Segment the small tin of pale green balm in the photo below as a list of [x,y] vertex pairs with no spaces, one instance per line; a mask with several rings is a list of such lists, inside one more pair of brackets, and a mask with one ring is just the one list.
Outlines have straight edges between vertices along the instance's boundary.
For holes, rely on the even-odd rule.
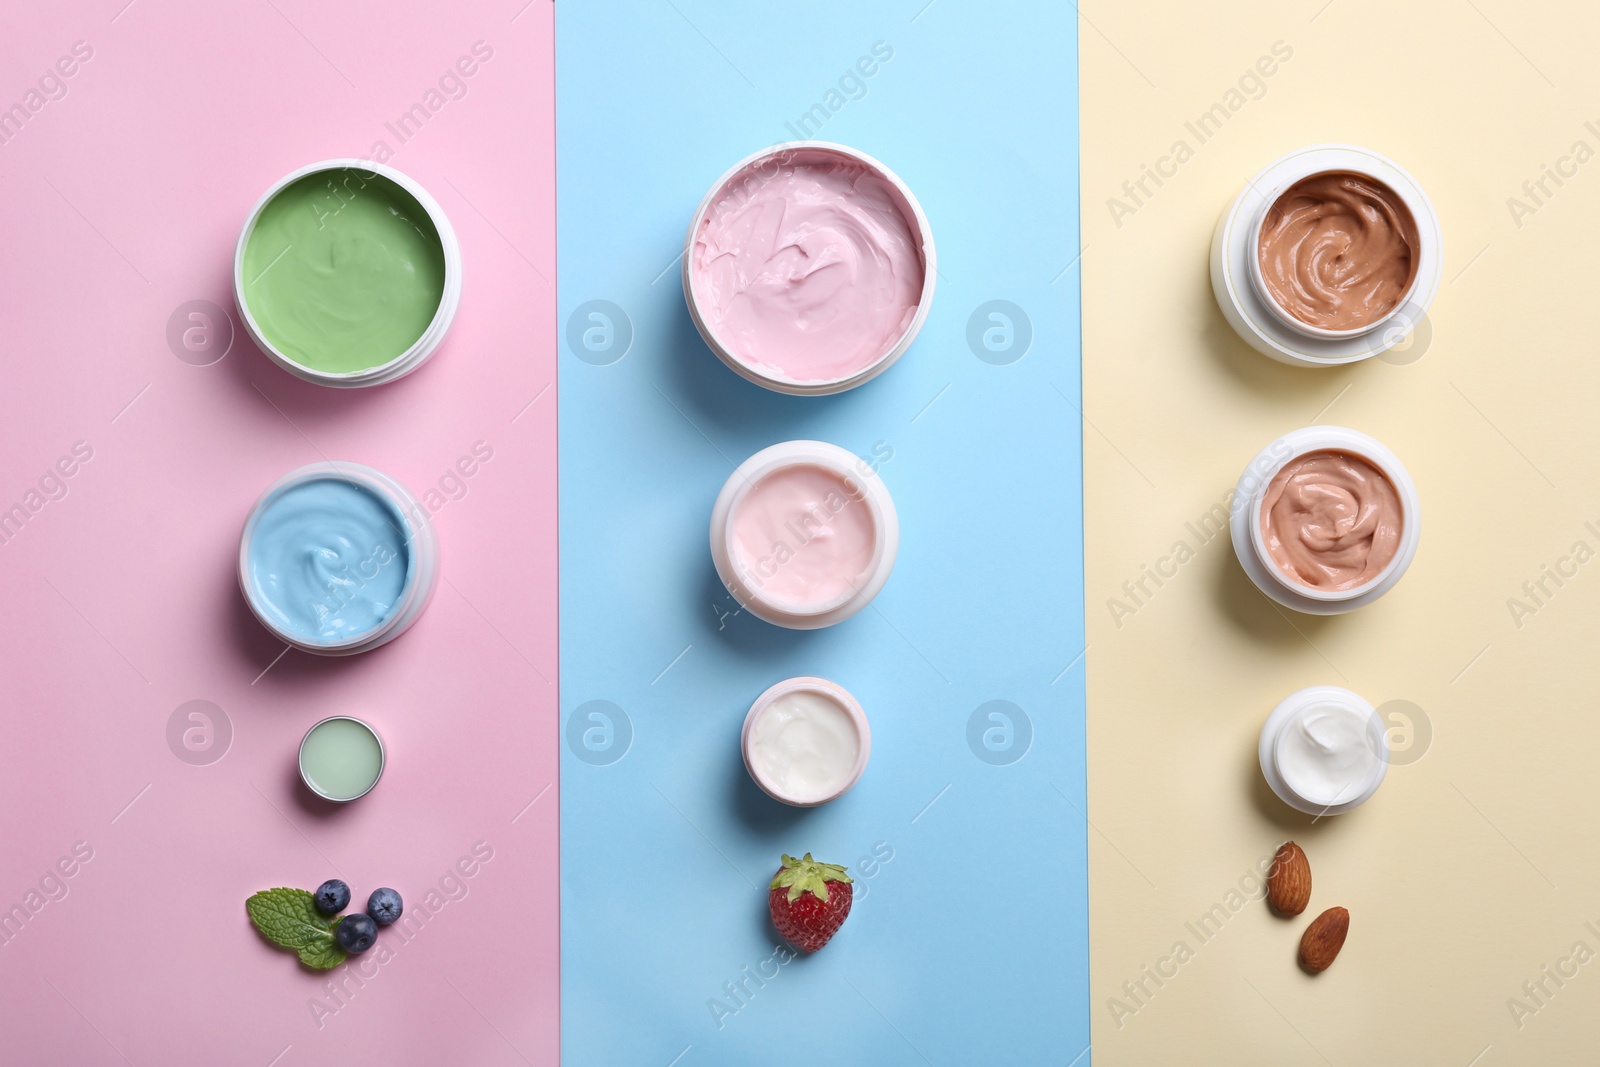
[[350,716],[333,716],[320,721],[308,730],[301,743],[298,758],[300,776],[308,789],[323,799],[337,803],[354,801],[372,790],[382,775],[387,757],[381,737],[369,724]]

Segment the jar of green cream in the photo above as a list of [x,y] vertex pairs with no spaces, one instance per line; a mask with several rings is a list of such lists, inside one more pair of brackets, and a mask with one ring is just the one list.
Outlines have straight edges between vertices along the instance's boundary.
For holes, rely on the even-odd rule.
[[337,387],[360,387],[390,382],[418,368],[441,343],[459,304],[462,271],[459,244],[442,208],[418,183],[392,168],[356,159],[335,159],[300,168],[277,181],[254,206],[240,234],[234,261],[234,296],[247,333],[275,363],[305,380]]

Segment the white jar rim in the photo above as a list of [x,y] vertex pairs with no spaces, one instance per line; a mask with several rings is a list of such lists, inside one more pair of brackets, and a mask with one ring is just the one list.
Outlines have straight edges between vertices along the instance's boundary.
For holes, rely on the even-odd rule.
[[[1398,583],[1415,556],[1420,540],[1420,502],[1412,477],[1396,455],[1371,436],[1343,426],[1319,425],[1293,430],[1270,443],[1247,465],[1236,486],[1230,513],[1230,535],[1240,563],[1257,588],[1283,606],[1308,614],[1330,615],[1352,611],[1377,599]],[[1400,542],[1395,554],[1379,573],[1362,584],[1341,590],[1323,590],[1290,578],[1270,555],[1261,528],[1261,510],[1272,479],[1295,459],[1320,451],[1344,452],[1365,460],[1389,478],[1400,498],[1402,517]]]
[[[1369,149],[1347,144],[1319,144],[1293,151],[1269,163],[1248,182],[1220,217],[1212,239],[1210,270],[1213,292],[1224,317],[1245,343],[1278,362],[1299,366],[1338,366],[1378,356],[1404,341],[1424,319],[1442,276],[1442,234],[1436,209],[1419,183],[1394,161]],[[1379,320],[1353,331],[1327,331],[1298,320],[1269,296],[1261,279],[1257,251],[1261,226],[1267,212],[1289,186],[1315,174],[1347,172],[1368,176],[1394,191],[1411,213],[1417,228],[1417,265],[1407,296]]]
[[[834,142],[807,140],[775,144],[750,154],[729,168],[708,190],[691,219],[682,256],[682,284],[691,319],[708,347],[730,369],[759,386],[790,395],[828,395],[850,390],[882,374],[905,353],[919,333],[929,313],[937,279],[936,255],[931,227],[919,201],[902,179],[882,162],[860,150]],[[694,256],[697,237],[706,217],[722,192],[736,179],[758,164],[773,158],[778,162],[809,152],[839,156],[862,165],[884,180],[902,201],[901,207],[917,232],[923,271],[923,282],[916,311],[896,342],[868,366],[833,379],[797,379],[765,370],[742,359],[719,340],[701,308],[694,275]]]
[[[1349,811],[1371,798],[1383,782],[1391,758],[1386,727],[1373,706],[1358,694],[1343,687],[1322,685],[1304,688],[1289,695],[1274,708],[1263,725],[1258,742],[1258,760],[1263,776],[1276,795],[1288,805],[1303,813],[1317,816],[1338,815]],[[1366,725],[1366,742],[1377,759],[1375,767],[1360,791],[1347,800],[1332,804],[1323,804],[1299,794],[1283,774],[1279,762],[1279,754],[1283,735],[1308,711],[1327,705],[1352,710],[1362,716]]]
[[[781,681],[768,688],[753,703],[746,716],[741,733],[741,749],[745,766],[752,780],[768,795],[784,804],[797,807],[815,807],[838,798],[851,789],[864,773],[871,752],[871,730],[866,714],[852,694],[835,682],[815,676],[798,676]],[[796,692],[810,692],[821,696],[842,708],[854,727],[859,740],[856,758],[846,779],[836,791],[820,798],[801,798],[787,792],[762,774],[752,754],[754,729],[769,707],[779,698]]]
[[[335,158],[303,166],[277,180],[261,195],[248,215],[236,244],[233,273],[235,303],[247,335],[274,363],[303,380],[338,388],[366,387],[396,380],[419,368],[440,346],[459,308],[462,282],[462,261],[458,239],[442,207],[418,182],[392,167],[357,158]],[[282,351],[267,339],[253,315],[245,295],[244,261],[246,246],[266,206],[289,185],[315,172],[353,170],[384,177],[407,192],[422,206],[439,237],[444,258],[445,274],[439,305],[425,330],[408,349],[383,364],[348,372],[334,372],[307,366]]]
[[[438,542],[431,522],[422,506],[401,482],[375,468],[348,461],[327,461],[305,465],[281,476],[260,495],[244,522],[238,553],[237,576],[240,590],[253,616],[272,634],[289,646],[315,655],[338,656],[357,654],[388,643],[411,626],[431,600],[438,574]],[[289,489],[318,480],[340,480],[364,488],[382,500],[407,524],[407,574],[395,609],[379,625],[340,641],[323,643],[307,641],[303,636],[282,629],[258,602],[258,595],[249,567],[250,549],[256,528],[267,508]]]
[[[778,443],[751,455],[729,476],[715,502],[710,523],[710,548],[718,576],[739,604],[767,622],[793,629],[815,629],[838,623],[862,610],[885,585],[897,557],[899,530],[897,514],[887,488],[869,463],[837,445],[818,441],[798,440]],[[825,602],[798,604],[770,595],[744,579],[735,561],[740,556],[734,544],[733,517],[752,488],[777,471],[798,466],[818,467],[861,491],[850,499],[866,504],[874,532],[873,553],[865,570],[852,582],[853,590]]]

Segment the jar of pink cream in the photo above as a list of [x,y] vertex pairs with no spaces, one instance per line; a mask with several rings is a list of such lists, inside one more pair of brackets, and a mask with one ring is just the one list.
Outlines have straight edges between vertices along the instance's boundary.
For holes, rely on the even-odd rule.
[[714,504],[710,525],[710,550],[720,579],[740,605],[767,622],[792,629],[816,629],[838,623],[862,610],[884,587],[896,559],[899,535],[898,518],[889,492],[871,465],[845,449],[822,441],[796,440],[773,445],[749,457],[728,478]]
[[690,221],[682,263],[683,288],[691,317],[708,346],[730,369],[758,385],[791,395],[826,395],[851,389],[881,374],[908,349],[928,315],[937,276],[932,232],[922,208],[905,183],[879,161],[853,148],[820,140],[773,145],[739,161],[714,183]]
[[1399,458],[1374,438],[1346,427],[1323,425],[1296,429],[1272,442],[1254,458],[1239,479],[1231,503],[1230,528],[1232,542],[1241,565],[1257,588],[1281,605],[1306,614],[1331,615],[1352,611],[1379,598],[1398,582],[1415,556],[1420,536],[1420,507],[1415,485]]
[[1377,356],[1403,342],[1421,322],[1438,288],[1442,266],[1442,234],[1434,206],[1415,179],[1392,160],[1365,148],[1338,144],[1310,146],[1280,157],[1250,179],[1220,219],[1213,236],[1211,263],[1212,288],[1223,315],[1246,343],[1275,360],[1296,366],[1335,366]]

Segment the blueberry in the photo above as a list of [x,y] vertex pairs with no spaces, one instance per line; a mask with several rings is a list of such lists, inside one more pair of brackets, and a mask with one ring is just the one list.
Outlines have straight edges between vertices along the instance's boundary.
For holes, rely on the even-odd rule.
[[314,906],[319,913],[325,916],[331,916],[339,913],[350,903],[351,891],[346,883],[338,879],[330,879],[322,884],[314,893]]
[[403,908],[402,897],[393,888],[383,887],[376,890],[370,895],[365,912],[378,926],[388,926],[400,918]]
[[377,934],[377,927],[371,918],[361,912],[342,917],[335,929],[335,938],[340,947],[347,953],[356,954],[366,951],[374,944]]

